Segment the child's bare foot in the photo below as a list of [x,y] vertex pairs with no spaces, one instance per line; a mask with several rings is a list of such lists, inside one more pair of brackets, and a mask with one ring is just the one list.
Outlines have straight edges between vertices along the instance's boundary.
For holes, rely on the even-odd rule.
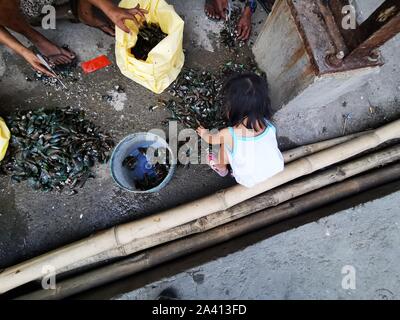
[[205,13],[209,19],[214,20],[212,21],[217,21],[221,20],[221,18],[225,19],[226,17],[226,13],[228,6],[228,1],[226,0],[205,0]]
[[67,64],[72,62],[76,57],[74,53],[67,49],[59,47],[47,39],[43,37],[43,38],[39,40],[34,42],[34,44],[39,51],[46,57],[51,64],[58,65]]
[[229,173],[229,171],[227,167],[227,165],[218,163],[218,157],[213,153],[208,153],[207,159],[208,161],[209,166],[220,176],[222,177],[226,177]]

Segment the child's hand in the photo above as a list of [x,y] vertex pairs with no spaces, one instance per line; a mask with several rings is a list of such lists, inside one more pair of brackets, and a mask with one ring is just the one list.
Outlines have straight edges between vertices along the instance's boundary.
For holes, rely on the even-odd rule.
[[204,127],[201,126],[197,128],[196,131],[197,132],[199,136],[203,138],[205,136],[209,133],[209,130],[204,128]]

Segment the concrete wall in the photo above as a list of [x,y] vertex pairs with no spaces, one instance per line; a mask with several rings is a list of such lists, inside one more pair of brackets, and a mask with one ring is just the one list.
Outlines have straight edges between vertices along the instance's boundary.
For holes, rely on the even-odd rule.
[[323,75],[323,76],[314,77],[312,81],[303,91],[299,90],[296,91],[296,95],[293,99],[282,106],[282,108],[291,109],[295,112],[298,106],[303,106],[313,108],[324,106],[328,104],[347,93],[355,90],[368,81],[368,79],[371,75],[380,73],[380,68],[365,68],[360,70],[351,70],[347,72],[343,72]]

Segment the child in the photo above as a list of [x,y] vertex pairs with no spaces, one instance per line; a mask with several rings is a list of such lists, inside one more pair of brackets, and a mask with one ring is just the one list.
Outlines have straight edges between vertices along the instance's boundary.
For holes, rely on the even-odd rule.
[[219,153],[215,154],[211,152],[207,153],[208,162],[212,169],[223,177],[229,175],[228,163],[232,169],[233,175],[238,183],[249,188],[264,181],[282,171],[284,167],[284,161],[276,140],[276,129],[269,120],[271,115],[267,81],[253,73],[236,75],[228,81],[223,89],[224,97],[224,113],[230,123],[230,127],[221,130],[217,133],[213,134],[203,127],[198,127],[197,132],[202,139],[213,145],[220,145]]

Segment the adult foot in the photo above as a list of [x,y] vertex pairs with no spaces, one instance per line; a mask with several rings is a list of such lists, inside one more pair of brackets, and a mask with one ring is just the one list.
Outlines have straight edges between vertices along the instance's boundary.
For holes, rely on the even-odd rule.
[[113,23],[106,17],[102,19],[96,16],[93,5],[86,0],[73,0],[75,3],[75,8],[74,13],[79,21],[89,26],[97,28],[109,35],[115,37],[115,27]]
[[51,64],[58,65],[66,64],[70,63],[75,59],[76,55],[71,51],[65,48],[60,47],[56,45],[47,39],[43,37],[41,40],[34,42],[35,47],[39,50],[40,53],[46,57]]
[[226,17],[226,12],[228,8],[228,0],[205,0],[205,6],[204,10],[207,17],[212,20],[217,21],[221,20],[221,18],[225,19]]

